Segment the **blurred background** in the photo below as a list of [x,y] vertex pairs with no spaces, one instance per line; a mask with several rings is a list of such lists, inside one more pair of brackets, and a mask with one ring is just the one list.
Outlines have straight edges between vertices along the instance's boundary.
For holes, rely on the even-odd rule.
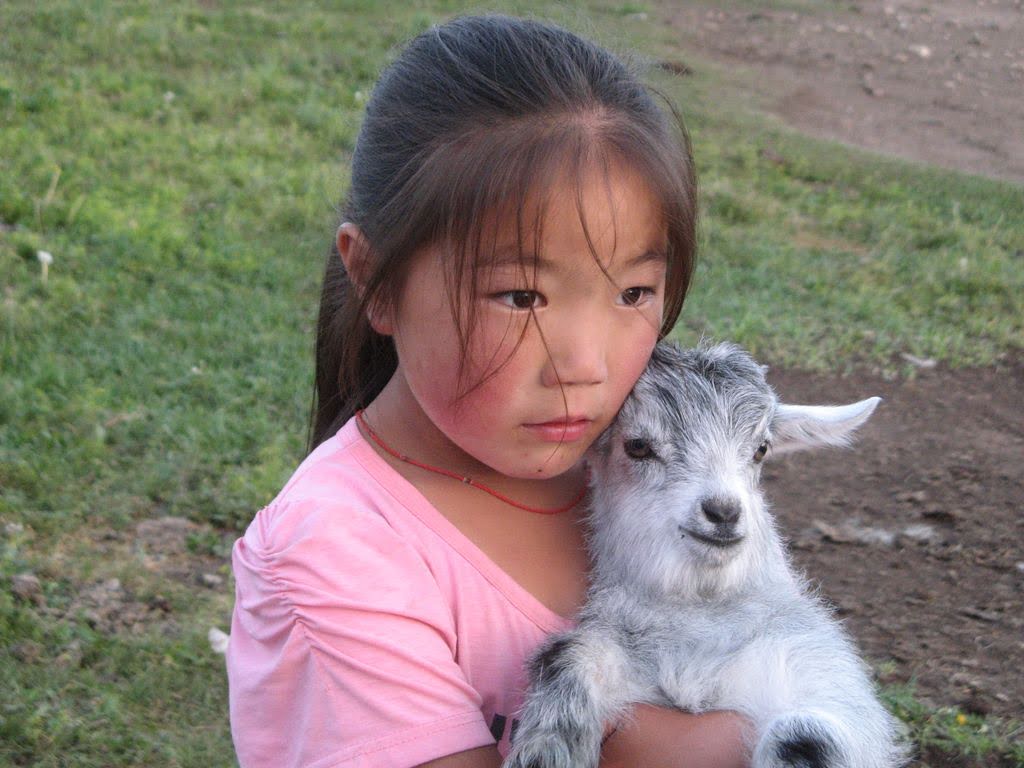
[[788,458],[766,471],[769,493],[795,556],[856,637],[878,676],[887,703],[913,730],[923,766],[1024,766],[1024,473],[1024,29],[1021,0],[686,2],[369,2],[7,2],[0,4],[0,674],[0,766],[233,766],[223,657],[208,633],[228,629],[234,596],[229,547],[303,459],[312,384],[312,334],[321,276],[363,107],[378,72],[408,37],[458,13],[499,12],[550,19],[633,57],[683,112],[692,135],[702,190],[701,255],[697,279],[674,335],[686,344],[704,337],[735,340],[771,366],[770,379],[785,401],[827,403],[880,395],[886,399],[854,450]]

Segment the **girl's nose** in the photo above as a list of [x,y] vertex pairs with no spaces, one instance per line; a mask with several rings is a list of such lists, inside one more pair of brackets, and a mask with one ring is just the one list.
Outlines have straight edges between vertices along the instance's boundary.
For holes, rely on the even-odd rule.
[[543,373],[543,385],[550,387],[577,385],[591,385],[603,383],[608,377],[607,353],[608,337],[600,328],[600,323],[594,323],[587,327],[581,318],[565,331],[546,334],[548,357]]

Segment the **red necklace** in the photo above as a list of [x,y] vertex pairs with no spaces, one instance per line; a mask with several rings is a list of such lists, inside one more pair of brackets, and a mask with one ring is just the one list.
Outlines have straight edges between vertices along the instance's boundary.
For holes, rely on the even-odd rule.
[[563,513],[571,509],[581,502],[587,493],[586,485],[582,490],[569,504],[555,509],[547,509],[531,507],[517,502],[501,493],[467,476],[463,476],[453,472],[426,464],[399,453],[384,442],[365,421],[362,410],[358,410],[355,415],[358,423],[363,430],[372,438],[374,442],[390,455],[404,462],[457,480],[487,493],[514,507],[533,513],[551,515]]

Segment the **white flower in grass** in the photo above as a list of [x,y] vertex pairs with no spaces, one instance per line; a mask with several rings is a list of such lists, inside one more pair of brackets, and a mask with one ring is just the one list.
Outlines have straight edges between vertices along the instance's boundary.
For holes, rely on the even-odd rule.
[[216,628],[209,628],[208,637],[212,650],[216,653],[225,654],[228,647],[229,635]]
[[41,265],[42,283],[47,283],[49,267],[53,262],[53,256],[49,252],[43,251],[37,251],[37,259]]

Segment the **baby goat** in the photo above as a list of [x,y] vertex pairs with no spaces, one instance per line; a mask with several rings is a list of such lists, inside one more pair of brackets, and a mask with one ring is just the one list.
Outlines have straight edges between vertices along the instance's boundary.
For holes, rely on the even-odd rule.
[[592,494],[589,541],[593,562],[591,588],[575,629],[549,638],[530,663],[531,683],[505,768],[590,768],[597,765],[604,726],[625,717],[633,703],[645,703],[695,712],[737,710],[754,723],[753,768],[890,768],[906,761],[899,724],[876,699],[869,673],[848,637],[791,567],[759,487],[760,464],[766,456],[818,445],[841,445],[871,415],[880,398],[837,407],[782,405],[765,380],[763,368],[738,347],[726,344],[689,350],[662,343],[613,423],[590,450]]

